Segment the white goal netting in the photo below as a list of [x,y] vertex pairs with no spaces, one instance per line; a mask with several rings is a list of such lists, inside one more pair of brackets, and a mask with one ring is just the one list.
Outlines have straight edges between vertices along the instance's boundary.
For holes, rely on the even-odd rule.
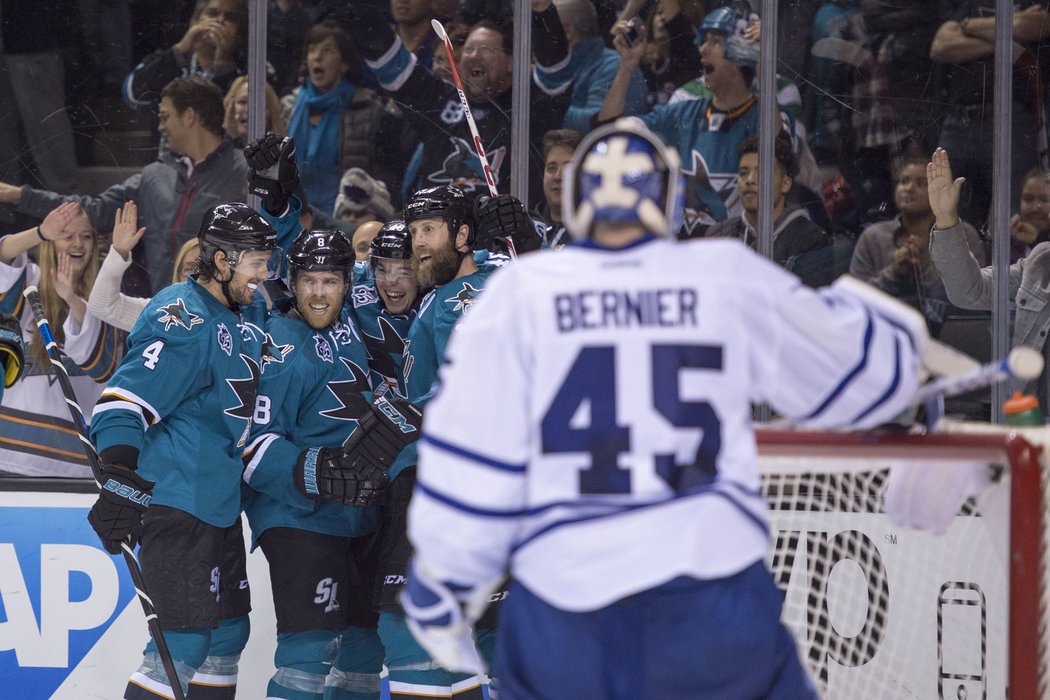
[[[1042,555],[1047,549],[1044,488],[1046,469],[1034,446],[1050,438],[1046,429],[1028,432],[1026,441],[987,426],[959,424],[950,435],[907,436],[759,433],[763,489],[770,506],[773,549],[768,563],[785,596],[784,620],[796,635],[800,656],[826,699],[1031,698],[1050,697],[1046,683],[1046,573]],[[947,463],[977,460],[1006,467],[1000,482],[966,503],[942,536],[897,526],[883,513],[883,492],[891,463]]]

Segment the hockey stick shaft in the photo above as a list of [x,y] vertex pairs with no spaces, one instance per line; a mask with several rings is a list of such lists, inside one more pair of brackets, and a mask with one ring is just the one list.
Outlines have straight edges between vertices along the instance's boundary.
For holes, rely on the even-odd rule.
[[1030,380],[1038,377],[1043,368],[1043,357],[1032,348],[1022,346],[1015,349],[1005,358],[983,365],[972,371],[960,375],[943,377],[921,386],[916,392],[912,403],[920,404],[932,399],[956,395],[1011,378]]
[[[85,417],[78,403],[59,349],[53,335],[36,287],[31,285],[24,290],[23,295],[28,303],[46,350],[51,365],[54,370],[96,484],[101,488],[102,472],[98,455],[88,435]],[[121,543],[122,553],[145,616],[150,633],[156,645],[158,653],[176,700],[185,700],[185,696],[151,599],[148,594],[138,562],[134,555],[129,538]]]
[[438,35],[443,41],[449,62],[452,76],[464,111],[464,115],[474,142],[475,149],[482,165],[486,182],[490,195],[494,197],[498,195],[494,180],[488,160],[481,142],[480,136],[468,102],[462,82],[457,69],[453,45],[442,24],[438,19],[432,19],[432,25]]
[[[481,140],[456,64],[454,49],[451,40],[440,21],[432,18],[432,26],[444,45],[454,82],[474,144],[475,149],[480,161],[490,196],[495,197],[499,194],[495,184],[490,165],[484,150]],[[512,237],[506,236],[506,241],[511,259],[517,258],[517,254]]]

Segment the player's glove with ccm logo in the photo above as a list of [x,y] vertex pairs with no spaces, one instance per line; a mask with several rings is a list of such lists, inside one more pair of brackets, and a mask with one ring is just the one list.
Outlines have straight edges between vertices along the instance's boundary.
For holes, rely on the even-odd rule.
[[387,471],[404,446],[419,438],[422,414],[416,406],[401,399],[389,400],[383,396],[359,420],[359,424],[344,446],[336,448],[311,448],[301,453],[295,469],[295,485],[304,495],[314,500],[331,500],[352,506],[366,506],[375,503],[383,493],[389,482]]
[[248,192],[259,196],[267,211],[276,216],[282,215],[287,207],[289,197],[300,187],[300,179],[296,162],[294,141],[289,137],[280,137],[272,133],[268,133],[262,137],[248,144],[243,150],[249,168],[248,183]]
[[105,549],[112,554],[119,554],[121,546],[121,542],[130,536],[134,547],[141,530],[142,518],[151,500],[151,493],[154,483],[146,480],[137,475],[135,471],[123,466],[114,464],[103,464],[101,468],[100,481],[101,485],[99,497],[89,512],[88,521],[99,537]]

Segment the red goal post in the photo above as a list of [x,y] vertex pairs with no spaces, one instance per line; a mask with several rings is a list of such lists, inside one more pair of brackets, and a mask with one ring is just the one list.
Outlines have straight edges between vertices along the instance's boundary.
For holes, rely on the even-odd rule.
[[[770,505],[773,548],[768,563],[785,595],[784,620],[797,636],[800,654],[825,698],[969,697],[1008,697],[1017,699],[1048,698],[1047,594],[1048,506],[1043,444],[1050,445],[1050,429],[1011,431],[985,424],[952,423],[945,432],[927,435],[756,430],[764,492]],[[1005,467],[1001,481],[960,511],[943,537],[896,526],[882,513],[882,493],[890,464],[902,462],[984,462]]]

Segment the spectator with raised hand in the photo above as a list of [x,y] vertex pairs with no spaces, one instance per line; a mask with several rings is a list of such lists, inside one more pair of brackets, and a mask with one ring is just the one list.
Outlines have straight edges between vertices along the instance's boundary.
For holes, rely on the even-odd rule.
[[[759,109],[751,87],[757,64],[757,44],[754,40],[749,18],[731,7],[720,7],[709,13],[699,25],[697,40],[704,80],[711,96],[656,107],[650,112],[637,118],[669,144],[676,145],[686,180],[682,237],[699,237],[711,225],[739,212],[741,208],[736,189],[739,145],[748,137],[757,133]],[[621,57],[620,67],[595,121],[602,124],[622,115],[629,81],[647,47],[644,34],[633,45],[627,42],[628,24],[621,20],[614,27],[614,45]],[[794,120],[782,109],[777,116],[777,133],[784,124],[789,130]]]
[[[69,426],[69,415],[64,396],[50,376],[50,362],[30,309],[21,296],[27,287],[36,285],[56,342],[73,364],[66,367],[78,402],[88,416],[122,354],[124,335],[89,312],[86,303],[99,268],[99,238],[85,212],[74,202],[64,202],[50,211],[38,226],[0,238],[0,312],[19,315],[30,364],[25,378],[4,393],[0,413],[0,471],[31,476],[86,477],[92,476],[75,432]],[[36,263],[27,254],[36,247]]]
[[188,28],[182,38],[172,47],[159,49],[148,56],[131,71],[124,83],[124,99],[132,108],[146,110],[155,109],[162,98],[161,91],[171,80],[190,75],[199,75],[216,84],[224,94],[236,76],[244,72],[244,56],[243,47],[247,24],[247,9],[244,0],[197,0]]
[[145,227],[138,227],[137,205],[131,200],[116,212],[112,233],[112,241],[109,251],[102,263],[88,299],[88,310],[103,321],[123,330],[130,331],[142,310],[149,302],[150,298],[129,296],[121,292],[121,285],[124,273],[132,264],[131,250],[139,243],[145,232]]
[[[965,178],[954,178],[947,150],[937,148],[927,168],[929,202],[935,218],[930,237],[930,255],[943,280],[949,301],[962,308],[988,310],[992,304],[993,270],[991,266],[983,267],[967,245],[966,224],[960,217],[960,195]],[[1009,295],[1015,302],[1015,313],[1011,346],[1028,345],[1047,355],[1047,333],[1050,328],[1050,305],[1046,301],[1050,292],[1050,243],[1040,243],[1025,257],[1012,264],[1008,270]],[[1045,406],[1048,398],[1046,367],[1037,382],[1011,381],[1011,388],[1036,394],[1041,404]]]
[[296,94],[287,133],[296,141],[300,178],[310,204],[318,210],[327,214],[333,211],[341,177],[348,168],[357,167],[369,172],[374,172],[376,143],[383,108],[374,91],[360,84],[362,75],[360,60],[350,38],[344,30],[332,22],[325,22],[310,28],[305,40],[306,81]]
[[[599,32],[597,13],[592,0],[554,0],[570,48],[571,90],[571,102],[566,112],[562,127],[584,132],[589,131],[592,118],[597,114],[619,67],[620,59],[613,49],[607,48]],[[645,81],[640,70],[636,69],[632,74],[627,89],[623,111],[627,116],[641,113],[647,109],[647,90]],[[561,80],[555,81],[553,86],[548,85],[549,76],[537,72],[537,83],[543,90],[564,91],[568,86]]]
[[[487,185],[456,88],[426,70],[382,20],[380,0],[365,0],[347,5],[342,21],[377,79],[382,92],[396,100],[409,123],[418,131],[422,146],[419,176],[421,187],[454,185],[473,197],[487,191]],[[483,20],[471,26],[457,66],[490,166],[496,189],[507,192],[511,169],[511,120],[513,60],[513,31],[509,25]],[[558,15],[550,0],[532,0],[532,47],[539,73],[567,70],[568,45]],[[539,198],[542,165],[539,158],[542,133],[560,126],[569,100],[566,94],[552,96],[533,89],[530,108],[530,150],[522,156],[532,157],[529,169],[531,205]],[[567,82],[570,76],[566,71],[562,78]]]
[[141,255],[149,281],[138,285],[135,291],[144,297],[170,284],[170,273],[178,248],[186,241],[194,238],[205,213],[218,204],[244,199],[247,169],[244,158],[224,134],[222,94],[214,84],[199,76],[173,79],[162,91],[159,112],[161,133],[167,137],[171,150],[138,173],[94,196],[66,195],[0,182],[0,202],[16,206],[19,212],[41,218],[65,200],[80,204],[95,229],[106,230],[113,222],[117,211],[130,199],[142,207],[140,225],[146,228]]
[[[948,299],[941,277],[929,254],[930,232],[935,220],[929,197],[926,167],[928,160],[916,157],[905,161],[901,167],[894,190],[894,200],[898,213],[893,219],[872,224],[863,231],[855,247],[850,267],[850,274],[872,284],[918,309],[926,319],[932,331],[939,328],[944,319]],[[960,226],[968,249],[980,265],[986,264],[985,251],[977,232],[969,223],[961,222]]]

